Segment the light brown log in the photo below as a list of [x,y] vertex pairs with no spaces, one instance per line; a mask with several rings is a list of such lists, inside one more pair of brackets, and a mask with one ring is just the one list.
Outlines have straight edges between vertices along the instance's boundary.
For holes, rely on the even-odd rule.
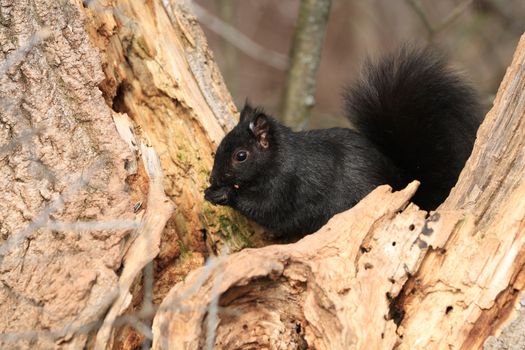
[[[407,285],[403,294],[406,316],[398,332],[404,335],[402,349],[416,343],[423,348],[453,341],[457,348],[470,349],[480,347],[488,336],[499,331],[502,325],[513,313],[514,307],[524,289],[525,277],[525,36],[521,37],[512,61],[501,84],[492,109],[487,115],[477,135],[478,140],[457,184],[446,201],[437,211],[464,211],[464,216],[444,246],[446,254],[430,252],[412,280],[415,288]],[[422,324],[436,331],[422,333]],[[443,311],[450,310],[444,318]]]
[[[106,101],[117,112],[125,113],[132,119],[133,129],[140,139],[145,139],[159,155],[164,175],[163,184],[166,194],[177,205],[173,215],[168,221],[161,237],[160,252],[156,265],[153,300],[158,304],[174,283],[183,279],[188,272],[202,264],[206,255],[220,252],[225,245],[229,251],[236,251],[245,247],[261,245],[261,235],[243,218],[229,209],[212,206],[203,200],[203,189],[207,186],[214,150],[228,129],[234,125],[236,112],[201,31],[189,9],[189,3],[185,1],[151,1],[105,0],[92,3],[87,10],[91,40],[101,52],[102,64],[106,78],[100,86]],[[129,303],[129,299],[121,300],[130,288],[128,272],[123,271],[119,280],[121,296],[112,306],[111,317],[106,317],[104,331],[97,336],[97,347],[102,349],[103,345],[124,342],[131,338],[144,337],[135,330],[119,328],[110,340],[108,333],[115,319]],[[128,313],[143,313],[136,301],[129,306]],[[150,187],[145,189],[137,200],[146,204],[145,197],[152,191]],[[148,242],[153,248],[157,246],[157,239]],[[141,289],[134,296],[140,300]]]
[[[497,332],[510,317],[525,284],[525,34],[519,43],[512,63],[501,85],[493,107],[479,131],[474,151],[449,198],[436,212],[429,214],[408,203],[417,186],[414,182],[401,192],[391,193],[387,187],[379,187],[352,209],[336,216],[320,231],[294,244],[246,250],[223,259],[213,267],[194,271],[184,281],[173,288],[162,303],[153,325],[154,349],[200,349],[212,336],[216,349],[259,348],[283,349],[298,348],[333,349],[479,349],[487,337]],[[215,311],[219,315],[212,333],[207,326],[207,320]],[[214,309],[212,301],[217,298],[219,307]]]
[[[162,233],[167,221],[173,213],[174,205],[164,193],[162,168],[158,156],[153,148],[144,144],[140,144],[140,150],[144,166],[149,179],[148,188],[148,197],[145,211],[142,218],[141,223],[128,242],[129,246],[125,251],[122,272],[119,277],[118,294],[106,316],[100,329],[98,329],[94,350],[105,350],[110,344],[110,339],[115,321],[128,307],[132,298],[130,290],[135,278],[140,275],[142,269],[158,255]],[[130,129],[130,125],[127,118],[115,119],[116,124],[124,123],[120,130]],[[136,140],[130,139],[130,144],[138,144]],[[147,302],[151,304],[151,299]]]
[[102,0],[93,2],[88,9],[89,27],[92,41],[101,52],[102,64],[106,78],[100,86],[106,101],[117,112],[127,113],[134,123],[137,133],[148,139],[160,157],[165,177],[164,184],[167,195],[174,201],[178,209],[167,225],[162,246],[182,245],[178,250],[186,250],[202,256],[212,252],[219,252],[224,244],[234,251],[249,246],[260,245],[261,239],[244,218],[228,209],[213,206],[203,200],[203,190],[207,185],[215,149],[228,129],[233,127],[237,113],[207,45],[204,35],[190,11],[188,1],[157,1]]

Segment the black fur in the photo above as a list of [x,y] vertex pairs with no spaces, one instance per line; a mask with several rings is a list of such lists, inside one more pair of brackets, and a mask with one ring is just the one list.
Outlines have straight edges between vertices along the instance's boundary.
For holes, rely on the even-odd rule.
[[347,91],[345,100],[352,124],[373,143],[403,171],[404,184],[416,179],[422,183],[413,201],[426,210],[434,209],[444,200],[455,183],[472,149],[478,127],[482,119],[482,115],[478,101],[473,90],[461,80],[459,75],[447,67],[437,53],[429,50],[413,51],[405,48],[397,54],[386,57],[379,64],[366,63],[362,80]]
[[[378,185],[389,184],[395,189],[400,189],[415,178],[423,182],[413,201],[427,211],[435,208],[447,197],[471,151],[481,114],[472,90],[431,51],[411,51],[404,49],[400,53],[385,58],[377,64],[367,63],[362,81],[347,91],[345,98],[351,121],[358,131],[340,128],[294,132],[260,110],[246,104],[241,113],[240,122],[222,141],[217,151],[210,181],[211,185],[205,192],[205,198],[212,203],[231,206],[247,217],[281,235],[302,235],[315,232],[334,215],[353,206]],[[239,151],[245,151],[247,156],[243,162],[235,159],[243,159]]]

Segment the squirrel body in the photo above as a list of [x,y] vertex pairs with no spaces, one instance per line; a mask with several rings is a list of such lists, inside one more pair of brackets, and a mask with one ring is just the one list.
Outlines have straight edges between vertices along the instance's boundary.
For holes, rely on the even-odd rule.
[[242,110],[239,124],[227,134],[218,147],[210,180],[211,185],[205,192],[205,197],[210,203],[230,206],[249,218],[279,235],[299,236],[315,232],[334,215],[350,208],[380,184],[389,184],[397,191],[414,179],[421,180],[421,185],[413,201],[425,210],[433,210],[447,197],[472,149],[477,129],[481,121],[479,105],[472,89],[460,79],[458,75],[447,68],[441,59],[433,51],[404,49],[394,55],[387,56],[377,63],[366,63],[362,80],[346,91],[345,100],[350,120],[356,129],[336,128],[295,132],[268,115],[261,109],[252,107],[247,103]]

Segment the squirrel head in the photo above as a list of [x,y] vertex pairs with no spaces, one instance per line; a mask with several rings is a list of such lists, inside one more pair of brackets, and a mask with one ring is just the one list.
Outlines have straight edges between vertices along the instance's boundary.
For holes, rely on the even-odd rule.
[[221,205],[231,205],[234,196],[251,185],[256,183],[270,166],[272,161],[276,146],[274,134],[277,122],[264,113],[262,109],[251,107],[247,101],[241,112],[239,122],[222,140],[216,152],[210,180],[210,186],[205,191],[205,199],[214,204]]

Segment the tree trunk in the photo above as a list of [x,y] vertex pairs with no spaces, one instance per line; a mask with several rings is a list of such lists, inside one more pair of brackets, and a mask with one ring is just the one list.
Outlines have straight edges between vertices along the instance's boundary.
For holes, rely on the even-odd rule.
[[427,213],[409,202],[418,185],[415,181],[402,191],[392,193],[388,186],[379,187],[349,211],[335,216],[324,228],[294,244],[250,249],[220,259],[191,273],[166,296],[154,320],[154,349],[199,349],[206,345],[222,349],[252,348],[291,349],[339,349],[479,349],[489,335],[496,334],[513,315],[520,296],[525,288],[525,37],[523,35],[492,108],[480,129],[473,153],[448,199],[435,212]]
[[151,303],[159,303],[170,288],[191,270],[203,264],[207,255],[262,244],[261,231],[232,211],[205,204],[202,193],[213,161],[213,151],[225,132],[234,125],[236,111],[195,19],[188,11],[186,2],[178,1],[172,5],[158,1],[60,1],[40,0],[32,2],[4,0],[1,10],[0,44],[4,61],[0,67],[0,93],[2,105],[0,123],[0,227],[2,243],[0,250],[0,348],[81,348],[85,346],[124,348],[138,346],[149,336],[149,324],[155,311]]
[[[216,145],[235,122],[235,110],[201,32],[185,1],[80,0],[3,1],[0,11],[0,45],[4,61],[0,66],[0,234],[0,348],[136,348],[152,337],[155,347],[188,348],[204,345],[269,344],[276,348],[304,347],[339,348],[392,345],[411,347],[416,336],[421,347],[441,346],[444,341],[469,347],[499,328],[510,312],[523,286],[523,217],[524,123],[523,39],[494,107],[480,133],[480,139],[456,189],[436,214],[429,216],[412,205],[405,207],[416,185],[391,195],[386,187],[379,188],[355,208],[334,218],[323,230],[295,244],[244,251],[226,258],[225,253],[265,244],[261,231],[232,211],[207,205],[202,197]],[[185,276],[202,265],[208,253],[223,256]],[[150,321],[157,314],[152,335]],[[169,288],[185,279],[167,295]],[[154,306],[164,300],[160,310]],[[426,325],[419,321],[424,313]]]
[[315,104],[316,76],[320,61],[331,4],[331,0],[301,0],[297,22],[292,43],[290,68],[287,73],[286,81],[281,104],[281,118],[286,124],[296,130],[304,130],[309,119],[311,110]]

